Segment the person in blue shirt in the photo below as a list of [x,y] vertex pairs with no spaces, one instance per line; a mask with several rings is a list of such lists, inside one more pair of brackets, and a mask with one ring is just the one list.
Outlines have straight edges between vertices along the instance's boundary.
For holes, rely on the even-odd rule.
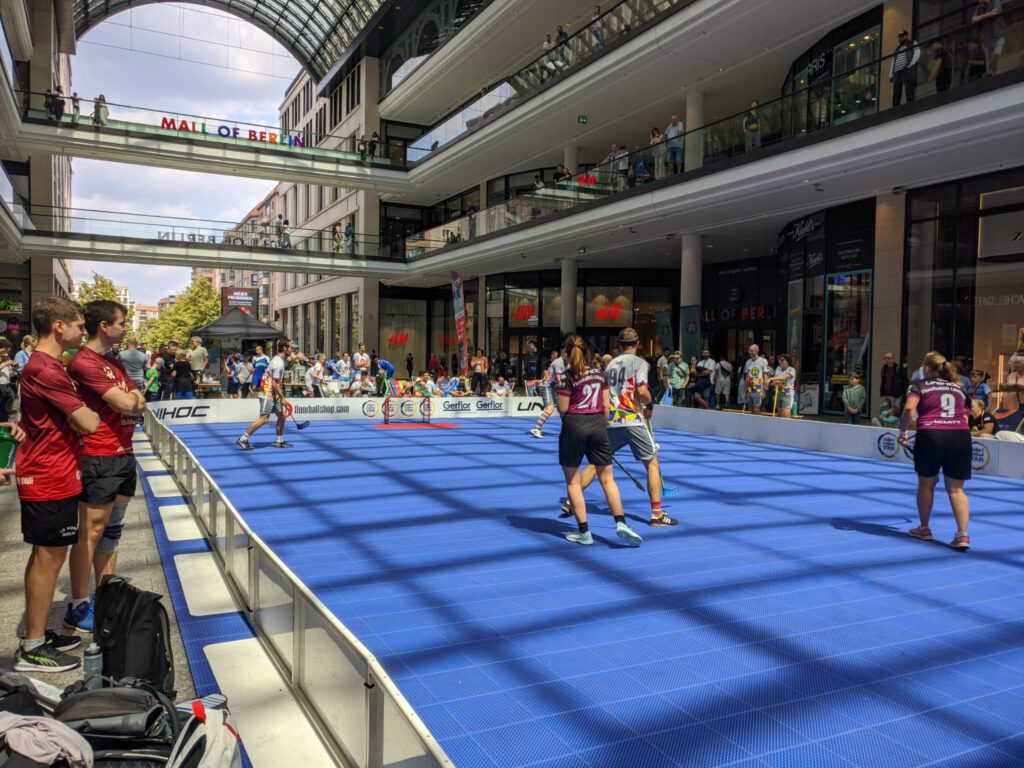
[[263,377],[270,363],[269,359],[265,354],[262,345],[257,345],[254,351],[252,360],[253,372],[252,370],[251,389],[254,392],[260,392]]
[[377,360],[378,374],[378,396],[386,396],[390,391],[390,381],[393,376],[395,369],[393,365],[390,361],[381,358]]
[[981,370],[975,370],[970,373],[969,385],[966,391],[969,400],[977,399],[981,400],[985,409],[989,408],[989,396],[992,390],[986,382],[987,374]]
[[21,374],[30,357],[33,352],[37,342],[36,337],[30,335],[26,335],[21,342],[21,349],[15,354],[14,361],[17,365],[17,374]]

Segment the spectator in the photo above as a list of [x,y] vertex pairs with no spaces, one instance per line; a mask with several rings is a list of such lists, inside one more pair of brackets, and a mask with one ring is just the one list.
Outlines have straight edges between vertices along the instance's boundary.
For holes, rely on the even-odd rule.
[[702,358],[697,364],[694,372],[696,376],[696,385],[694,391],[694,400],[699,407],[706,410],[710,410],[716,365],[708,348],[703,348],[702,353]]
[[597,49],[605,47],[605,34],[606,22],[602,17],[602,13],[600,5],[595,4],[590,25]]
[[353,223],[350,219],[346,224],[344,230],[344,236],[346,252],[349,255],[355,255],[356,243],[355,232]]
[[717,365],[715,380],[716,407],[721,410],[723,405],[728,407],[731,390],[731,382],[732,364],[725,360],[720,360]]
[[977,24],[980,41],[985,53],[988,75],[997,74],[999,59],[1004,47],[1006,30],[1006,23],[1002,15],[1002,8],[1000,0],[979,0],[972,19],[972,23]]
[[672,405],[679,407],[684,405],[686,389],[689,378],[689,367],[682,360],[682,352],[677,350],[673,353],[669,367],[669,381],[672,392]]
[[699,359],[695,356],[691,356],[688,366],[689,376],[686,386],[685,393],[685,406],[693,408],[695,404],[695,400],[697,381],[699,374],[697,368]]
[[761,147],[761,116],[759,112],[759,101],[753,100],[748,111],[744,116],[742,122],[745,139],[745,149],[748,152]]
[[269,358],[265,355],[262,345],[257,345],[254,350],[252,361],[251,390],[258,392],[262,391],[263,377],[270,364]]
[[44,109],[46,113],[47,119],[52,120],[54,112],[54,98],[52,90],[53,89],[47,88],[44,95]]
[[935,83],[936,91],[941,93],[949,89],[952,83],[953,69],[953,57],[945,48],[941,40],[935,40],[932,44],[932,50],[934,62],[929,77],[929,82]]
[[177,359],[178,343],[176,340],[170,340],[166,346],[162,348],[161,357],[163,364],[161,371],[161,400],[167,400],[175,399],[175,386],[174,367]]
[[494,397],[499,398],[510,397],[512,393],[512,389],[503,375],[499,375],[496,382],[492,383],[491,389],[487,394],[488,397]]
[[62,87],[58,85],[53,96],[53,117],[58,124],[61,122],[65,112],[66,106],[66,102],[63,94]]
[[312,364],[307,368],[304,378],[305,389],[310,392],[312,397],[319,398],[325,397],[324,383],[324,357],[321,353],[314,356]]
[[489,369],[489,362],[486,356],[481,349],[477,349],[475,354],[470,362],[470,370],[472,373],[472,380],[471,389],[478,396],[483,396],[483,391]]
[[413,378],[414,362],[414,358],[411,352],[407,354],[406,361],[407,378],[411,380]]
[[236,354],[229,354],[225,359],[223,370],[223,375],[226,380],[226,388],[228,398],[235,399],[239,397],[238,362]]
[[985,52],[981,45],[977,40],[969,39],[966,48],[966,56],[965,79],[967,83],[982,79],[985,76],[987,64],[985,57]]
[[159,399],[160,383],[159,384],[160,373],[163,363],[162,357],[154,357],[149,362],[146,368],[145,373],[144,387],[143,391],[147,402],[152,402]]
[[619,144],[615,154],[615,164],[614,168],[617,174],[617,187],[620,192],[624,190],[628,187],[629,165],[629,153],[624,144]]
[[1006,375],[1005,381],[993,387],[993,391],[1002,392],[999,415],[1002,429],[1015,430],[1024,420],[1024,376],[1024,354],[1018,353],[1010,357],[1009,363],[1013,370]]
[[966,365],[962,360],[957,360],[950,363],[957,378],[957,381],[968,398],[967,402],[970,403],[969,393],[971,386],[971,381],[969,377],[965,375]]
[[654,161],[654,180],[665,178],[666,155],[667,149],[665,136],[658,127],[652,127],[649,145],[651,147]]
[[884,358],[884,363],[879,376],[879,395],[884,398],[889,398],[896,404],[898,412],[902,399],[906,393],[909,385],[906,370],[896,362],[895,353],[887,352]]
[[439,359],[436,353],[431,353],[427,365],[428,370],[432,375],[436,375],[437,371],[441,364]]
[[667,143],[667,152],[666,163],[672,168],[671,175],[675,175],[681,172],[684,166],[683,155],[685,126],[675,113],[664,132]]
[[746,386],[744,392],[745,403],[750,405],[753,414],[760,415],[765,392],[766,372],[768,365],[767,360],[760,355],[759,346],[753,343],[748,349],[748,358],[743,365],[743,379]]
[[568,66],[569,62],[568,53],[568,43],[569,37],[561,25],[558,25],[556,29],[555,41],[556,45],[559,49],[559,59],[562,65]]
[[341,254],[343,247],[343,237],[340,223],[335,223],[332,228],[332,250],[334,253]]
[[72,126],[78,126],[80,119],[80,109],[81,111],[80,97],[77,92],[73,92],[71,99],[72,101]]
[[290,238],[289,225],[289,220],[284,219],[281,226],[281,248],[285,249],[289,249],[292,247]]
[[898,34],[898,44],[891,58],[889,81],[893,84],[893,107],[899,106],[902,100],[902,96],[905,90],[907,104],[915,99],[917,75],[916,67],[920,58],[920,49],[917,42],[911,39],[906,30],[901,30]]
[[999,431],[999,426],[994,416],[988,411],[984,402],[979,399],[971,399],[971,432],[973,436],[983,436],[994,437]]
[[105,96],[101,94],[94,101],[92,117],[93,128],[98,131],[107,125],[109,117],[109,110],[105,100]]
[[544,183],[539,175],[534,174],[533,183],[533,190],[540,190],[544,189]]
[[360,156],[361,161],[365,162],[366,158],[367,144],[365,134],[361,134],[359,138],[356,143],[357,145],[357,150]]
[[129,338],[126,343],[126,348],[119,353],[118,357],[125,369],[129,377],[138,390],[144,392],[146,391],[146,368],[147,358],[145,354],[138,349],[138,341],[134,338]]
[[476,217],[478,212],[477,207],[474,203],[470,203],[467,210],[468,234],[469,239],[475,238],[477,233]]
[[12,385],[12,376],[16,374],[18,366],[16,361],[10,357],[12,346],[8,339],[0,337],[0,423],[8,422],[10,413],[14,410],[15,395]]
[[973,370],[970,376],[970,386],[966,389],[969,400],[980,400],[984,408],[988,410],[989,404],[989,396],[991,393],[991,389],[987,383],[988,374],[980,370]]
[[279,213],[274,224],[274,230],[275,234],[274,247],[279,248],[283,247],[282,245],[283,241],[285,222],[283,218],[283,214]]
[[18,366],[17,374],[20,376],[34,351],[38,339],[32,335],[26,335],[21,342],[21,348],[16,354],[14,359]]
[[845,410],[847,420],[849,424],[857,424],[859,420],[866,402],[866,393],[864,388],[861,383],[861,377],[855,373],[850,375],[849,384],[843,388],[841,397]]
[[247,399],[251,389],[251,381],[253,369],[251,361],[252,355],[240,355],[237,377],[239,384],[239,397],[242,399]]
[[203,345],[200,337],[196,336],[190,339],[191,348],[188,352],[188,358],[191,367],[194,385],[198,386],[202,381],[209,364],[209,354]]
[[668,373],[670,358],[670,351],[663,348],[661,356],[656,360],[657,383],[656,393],[654,399],[654,403],[659,403],[669,388]]
[[778,357],[779,364],[775,369],[773,377],[773,384],[777,393],[776,398],[773,402],[773,414],[783,418],[791,418],[795,395],[795,387],[796,371],[789,363],[789,356],[781,353]]
[[368,157],[372,160],[376,155],[378,147],[380,143],[380,137],[378,131],[372,131],[367,147],[367,151]]
[[550,34],[546,34],[542,43],[542,51],[548,55],[547,58],[550,63],[554,65],[554,56],[552,52],[555,47],[555,44]]

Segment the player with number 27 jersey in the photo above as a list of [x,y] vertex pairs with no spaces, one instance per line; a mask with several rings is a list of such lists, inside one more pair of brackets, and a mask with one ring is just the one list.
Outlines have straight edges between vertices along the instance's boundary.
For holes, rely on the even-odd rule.
[[582,376],[576,377],[568,370],[560,376],[557,394],[570,397],[567,414],[591,414],[604,412],[603,390],[608,388],[607,381],[603,372],[596,368],[589,368]]
[[927,378],[909,386],[908,394],[919,397],[917,408],[917,430],[969,430],[966,408],[966,397],[960,385],[940,378]]

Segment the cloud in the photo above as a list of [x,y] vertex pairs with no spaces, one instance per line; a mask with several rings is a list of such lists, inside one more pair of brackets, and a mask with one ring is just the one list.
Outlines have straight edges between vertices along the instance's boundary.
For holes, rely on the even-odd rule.
[[131,300],[137,304],[156,306],[158,299],[171,293],[179,293],[191,283],[191,269],[183,267],[162,266],[84,261],[73,261],[71,265],[75,281],[92,281],[94,272],[100,274],[112,280],[115,285],[129,287]]

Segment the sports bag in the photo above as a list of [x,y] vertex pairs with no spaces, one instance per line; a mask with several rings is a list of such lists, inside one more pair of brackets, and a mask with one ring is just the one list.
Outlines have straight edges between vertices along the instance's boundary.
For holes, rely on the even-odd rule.
[[137,588],[121,577],[113,575],[104,576],[96,593],[94,638],[103,651],[103,676],[116,679],[133,678],[147,681],[173,700],[175,696],[173,657],[170,650],[170,631],[168,615],[160,595]]
[[201,701],[197,700],[192,703],[192,715],[183,727],[181,733],[168,760],[168,768],[242,768],[241,750],[239,746],[240,738],[232,723],[227,709],[206,709]]

